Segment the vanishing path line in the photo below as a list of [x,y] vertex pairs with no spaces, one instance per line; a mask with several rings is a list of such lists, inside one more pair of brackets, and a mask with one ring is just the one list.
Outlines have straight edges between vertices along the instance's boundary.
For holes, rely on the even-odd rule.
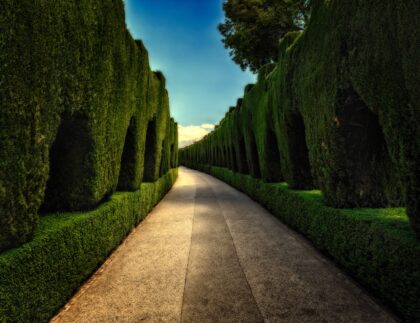
[[112,255],[53,320],[57,322],[271,322],[395,322],[395,318],[346,275],[320,254],[302,237],[288,228],[263,208],[246,196],[228,185],[208,175],[181,167],[179,171],[179,178],[170,192]]

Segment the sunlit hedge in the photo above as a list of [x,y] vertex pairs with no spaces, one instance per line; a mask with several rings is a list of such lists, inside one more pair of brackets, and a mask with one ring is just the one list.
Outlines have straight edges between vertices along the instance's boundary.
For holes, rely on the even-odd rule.
[[138,190],[142,181],[155,181],[170,168],[168,160],[172,159],[172,167],[176,167],[176,148],[167,151],[176,144],[175,122],[170,118],[168,98],[163,73],[150,71],[147,52],[141,41],[134,41],[126,28],[123,1],[101,0],[67,1],[33,0],[1,0],[0,5],[0,203],[0,251],[30,240],[37,222],[39,212],[87,210],[95,207],[117,190]]

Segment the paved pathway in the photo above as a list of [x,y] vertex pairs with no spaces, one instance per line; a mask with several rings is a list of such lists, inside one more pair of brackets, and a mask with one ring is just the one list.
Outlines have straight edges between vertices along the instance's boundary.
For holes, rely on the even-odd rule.
[[179,177],[173,188],[165,198],[112,255],[109,259],[81,289],[53,321],[60,322],[274,322],[394,322],[394,318],[381,307],[348,277],[312,247],[307,241],[284,225],[264,209],[246,196],[215,178],[196,171],[180,168]]

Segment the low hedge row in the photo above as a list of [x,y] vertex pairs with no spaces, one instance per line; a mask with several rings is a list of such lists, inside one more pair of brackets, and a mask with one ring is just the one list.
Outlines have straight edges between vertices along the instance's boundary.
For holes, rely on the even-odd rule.
[[117,192],[109,200],[93,211],[76,213],[54,214],[42,217],[33,240],[19,247],[5,252],[0,255],[0,322],[47,322],[58,309],[63,306],[78,288],[106,258],[109,254],[126,236],[149,212],[152,208],[169,190],[177,177],[177,169],[173,169],[154,183],[141,183],[141,189],[135,192]]
[[406,320],[412,322],[420,322],[420,244],[410,227],[409,221],[404,209],[339,209],[328,207],[323,204],[322,197],[315,192],[295,191],[288,188],[287,184],[267,183],[247,175],[236,173],[224,168],[203,166],[199,169],[216,177],[241,190],[260,203],[288,225],[300,232],[313,242],[316,247],[330,255],[336,262],[398,313]]

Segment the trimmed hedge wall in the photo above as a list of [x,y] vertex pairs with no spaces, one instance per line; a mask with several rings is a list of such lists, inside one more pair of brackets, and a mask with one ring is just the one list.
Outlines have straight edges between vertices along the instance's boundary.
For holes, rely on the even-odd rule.
[[119,192],[114,194],[108,202],[102,204],[96,209],[90,212],[78,213],[50,214],[42,218],[32,241],[18,248],[13,249],[0,254],[0,322],[47,322],[57,310],[61,308],[79,287],[106,258],[109,254],[126,236],[149,212],[152,208],[166,193],[171,187],[177,176],[177,169],[173,169],[154,183],[142,183],[139,191],[131,192]]
[[[308,27],[301,33],[290,33],[281,40],[279,47],[279,63],[261,68],[257,84],[246,87],[243,99],[229,111],[213,132],[199,142],[181,150],[182,163],[222,166],[269,181],[277,181],[282,178],[293,188],[303,189],[317,187],[322,190],[327,204],[336,207],[383,207],[406,206],[413,229],[420,235],[420,103],[419,92],[420,84],[417,59],[420,55],[419,36],[420,20],[413,17],[420,12],[420,2],[416,0],[363,1],[319,0],[314,2]],[[235,151],[236,158],[232,159],[226,151]]]
[[283,221],[303,234],[311,240],[317,248],[327,253],[341,266],[352,274],[360,282],[393,308],[406,320],[410,322],[420,322],[420,245],[410,227],[409,221],[403,209],[338,209],[325,206],[319,193],[311,191],[293,191],[284,183],[267,183],[247,175],[236,173],[224,168],[204,166],[196,167],[222,180],[244,192],[264,206]]
[[[165,88],[165,79],[161,72],[152,72],[149,67],[148,54],[141,41],[133,40],[125,25],[124,5],[122,0],[84,0],[78,1],[56,0],[1,0],[0,5],[0,222],[0,251],[16,246],[30,240],[39,217],[38,212],[41,207],[43,212],[87,210],[95,207],[117,190],[137,190],[143,180],[154,181],[169,168],[167,158],[173,158],[172,167],[177,165],[175,148],[172,152],[166,150],[177,141],[173,129],[177,125],[170,119],[168,94]],[[161,168],[162,154],[166,164]]]

